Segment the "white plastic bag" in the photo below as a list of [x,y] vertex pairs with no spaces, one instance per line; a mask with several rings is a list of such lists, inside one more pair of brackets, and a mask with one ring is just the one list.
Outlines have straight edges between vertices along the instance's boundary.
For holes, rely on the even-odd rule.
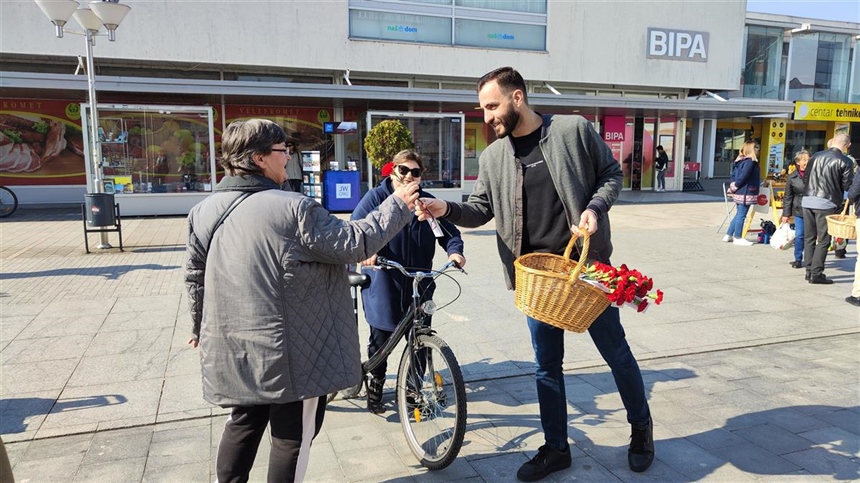
[[794,246],[795,236],[795,231],[791,229],[789,223],[782,223],[771,237],[770,242],[771,247],[778,250],[786,250],[791,248]]

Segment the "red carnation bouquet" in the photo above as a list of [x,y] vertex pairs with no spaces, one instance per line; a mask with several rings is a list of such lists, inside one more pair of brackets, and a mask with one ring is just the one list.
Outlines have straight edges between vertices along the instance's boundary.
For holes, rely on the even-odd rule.
[[653,293],[653,279],[645,276],[637,270],[631,270],[624,263],[618,268],[598,262],[592,262],[580,274],[580,279],[606,292],[610,303],[620,306],[627,304],[637,307],[637,312],[642,312],[647,309],[651,300],[657,305],[661,304],[663,297],[663,291],[658,289]]

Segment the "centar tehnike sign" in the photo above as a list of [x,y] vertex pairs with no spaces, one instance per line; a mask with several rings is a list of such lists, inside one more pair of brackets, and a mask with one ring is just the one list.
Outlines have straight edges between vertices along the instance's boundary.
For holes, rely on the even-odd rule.
[[656,59],[701,62],[707,62],[708,55],[709,33],[703,32],[665,29],[648,27],[647,58]]

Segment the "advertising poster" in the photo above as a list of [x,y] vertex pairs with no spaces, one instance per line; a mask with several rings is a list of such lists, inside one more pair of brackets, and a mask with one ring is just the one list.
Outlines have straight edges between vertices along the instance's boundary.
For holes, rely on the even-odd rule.
[[330,109],[285,107],[277,106],[254,106],[226,105],[225,110],[225,118],[228,125],[233,121],[241,119],[258,118],[268,119],[279,124],[286,132],[290,140],[297,143],[299,151],[320,151],[322,161],[334,161],[333,143],[326,141],[326,136],[323,132],[323,124],[332,120],[332,113]]
[[84,146],[80,118],[80,104],[76,102],[14,99],[0,99],[0,183],[7,185],[81,185],[86,184]]

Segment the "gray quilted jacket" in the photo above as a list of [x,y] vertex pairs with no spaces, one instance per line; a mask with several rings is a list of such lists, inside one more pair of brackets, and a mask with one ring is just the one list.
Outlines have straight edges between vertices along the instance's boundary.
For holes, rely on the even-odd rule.
[[[361,378],[359,344],[345,265],[369,258],[386,244],[413,216],[400,198],[390,197],[364,219],[350,222],[332,216],[314,200],[297,193],[281,191],[271,180],[256,176],[227,176],[219,183],[215,193],[194,207],[188,215],[189,231],[185,277],[194,334],[199,335],[204,399],[212,404],[225,406],[285,403],[320,396],[355,385]],[[242,202],[211,237],[216,220],[242,191],[257,191]],[[207,258],[206,246],[212,241]]]

